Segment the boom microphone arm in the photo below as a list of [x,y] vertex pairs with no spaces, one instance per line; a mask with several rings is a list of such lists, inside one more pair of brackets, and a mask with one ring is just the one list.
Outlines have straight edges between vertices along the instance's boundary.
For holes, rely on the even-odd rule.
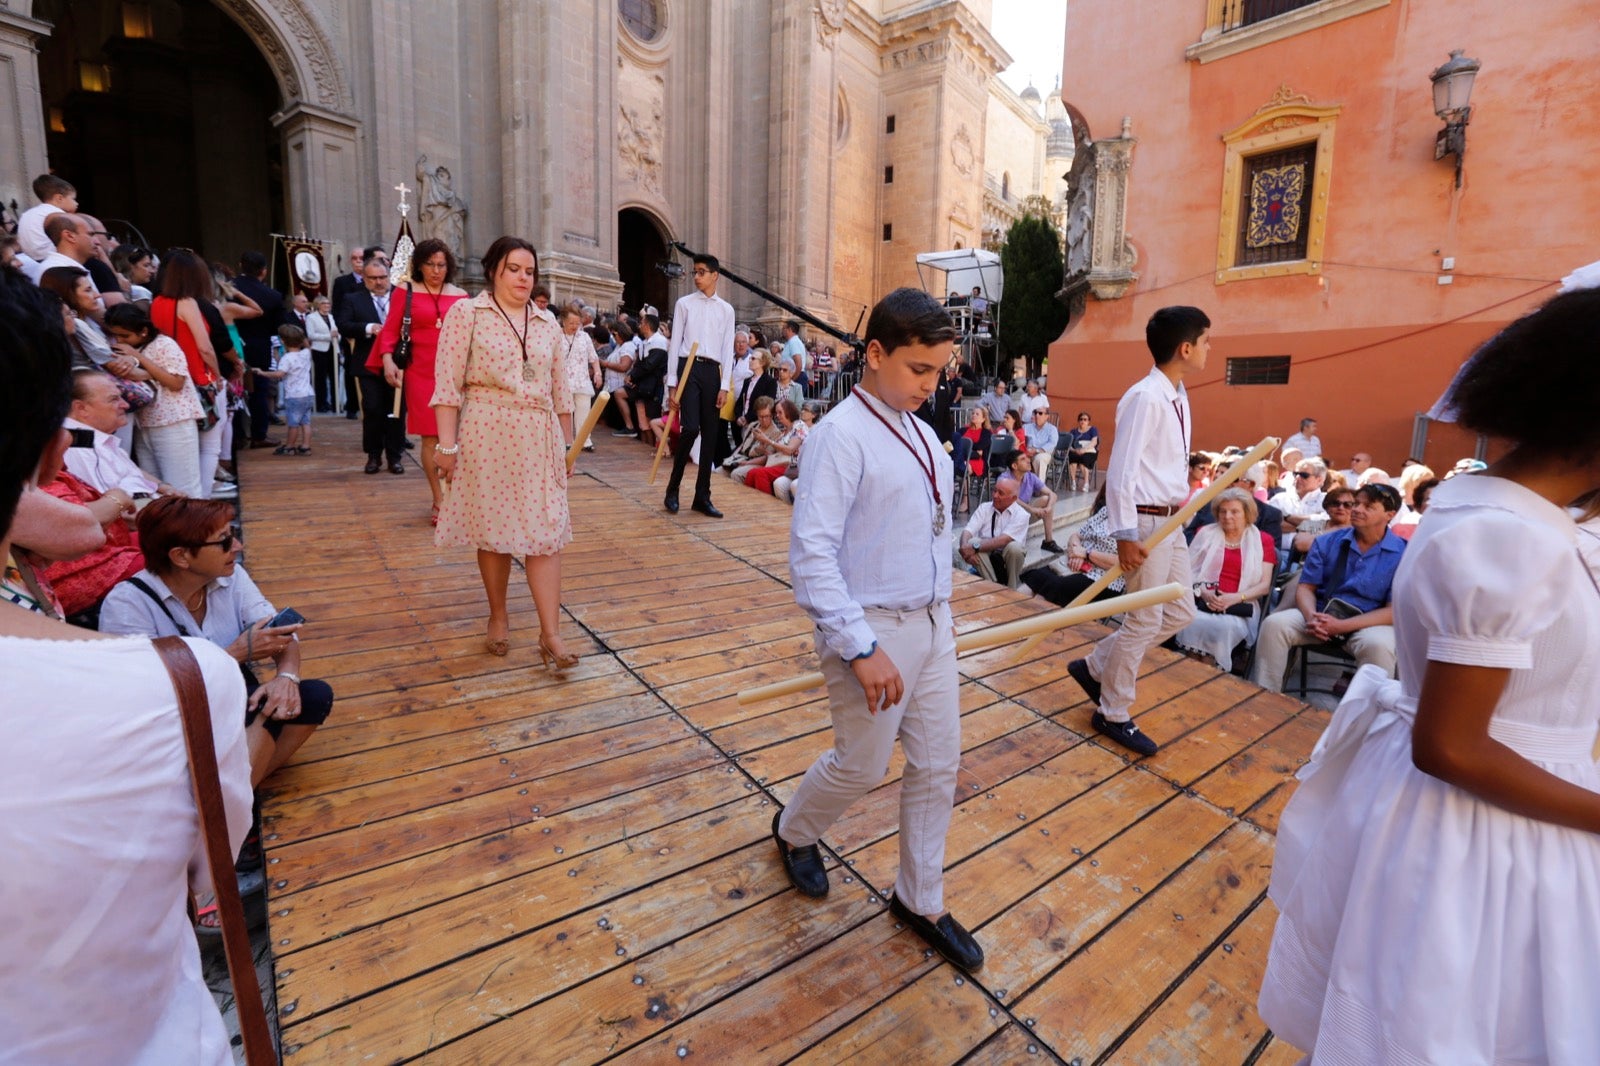
[[[766,289],[735,274],[723,267],[720,271],[721,276],[746,289],[765,300],[772,303],[860,352],[865,350],[865,343],[857,334],[841,330]],[[672,241],[670,245],[683,255],[692,258],[696,253],[679,241]]]

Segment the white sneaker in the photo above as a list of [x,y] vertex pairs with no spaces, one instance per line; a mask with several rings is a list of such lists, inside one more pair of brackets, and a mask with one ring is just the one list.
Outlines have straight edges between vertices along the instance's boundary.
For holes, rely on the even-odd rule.
[[236,482],[236,476],[226,470],[220,468],[216,470],[214,477],[216,481],[221,482],[233,483]]
[[210,495],[212,499],[230,499],[237,498],[238,494],[238,490],[236,485],[223,482],[218,482],[214,484]]

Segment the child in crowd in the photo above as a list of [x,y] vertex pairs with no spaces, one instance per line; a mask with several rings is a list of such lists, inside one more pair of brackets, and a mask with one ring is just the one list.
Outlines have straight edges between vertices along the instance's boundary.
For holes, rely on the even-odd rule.
[[826,896],[830,885],[819,848],[820,837],[857,801],[882,781],[898,736],[906,759],[900,790],[900,866],[889,911],[953,964],[972,972],[983,965],[983,948],[944,907],[943,868],[961,750],[955,640],[950,610],[952,465],[933,430],[912,414],[933,392],[957,334],[948,313],[925,292],[902,287],[878,302],[868,319],[862,381],[811,433],[800,475],[790,539],[790,571],[797,602],[816,623],[816,644],[829,695],[835,745],[812,765],[771,828],[787,874],[803,895]]
[[285,325],[277,330],[283,349],[276,370],[256,371],[258,375],[283,381],[287,430],[285,442],[273,451],[275,455],[311,454],[311,414],[315,396],[312,380],[313,360],[305,332],[299,326]]
[[1042,521],[1044,537],[1041,547],[1043,551],[1053,554],[1062,554],[1064,549],[1053,540],[1054,509],[1057,501],[1056,495],[1032,469],[1032,462],[1025,452],[1020,451],[1012,454],[1010,466],[1011,474],[1018,484],[1018,502],[1032,517]]
[[54,244],[46,235],[44,225],[51,215],[63,212],[72,213],[78,210],[78,201],[75,188],[71,183],[55,175],[46,173],[36,178],[31,186],[39,202],[24,212],[19,218],[17,232],[22,252],[36,262],[42,262],[56,250]]

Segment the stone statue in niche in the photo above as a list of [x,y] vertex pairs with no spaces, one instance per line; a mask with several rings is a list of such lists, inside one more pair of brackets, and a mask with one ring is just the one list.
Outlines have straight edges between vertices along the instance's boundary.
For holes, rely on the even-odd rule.
[[451,172],[442,165],[428,168],[426,153],[418,157],[416,175],[419,185],[418,221],[424,237],[443,240],[460,262],[465,261],[466,247],[465,231],[469,205],[454,191]]
[[1066,275],[1070,277],[1087,274],[1091,265],[1091,240],[1093,221],[1092,193],[1093,189],[1093,170],[1086,172],[1090,180],[1079,182],[1072,198],[1067,217],[1067,250]]

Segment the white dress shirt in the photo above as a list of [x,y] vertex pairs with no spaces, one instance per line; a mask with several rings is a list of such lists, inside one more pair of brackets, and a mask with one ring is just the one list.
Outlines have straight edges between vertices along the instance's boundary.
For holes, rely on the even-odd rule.
[[129,494],[155,494],[159,487],[157,481],[144,473],[124,450],[116,437],[104,433],[72,418],[64,419],[63,426],[70,430],[89,430],[95,435],[93,448],[68,447],[65,458],[65,467],[71,474],[102,493],[119,488]]
[[[951,593],[950,515],[954,466],[932,430],[908,412],[899,412],[859,390],[833,408],[809,433],[797,483],[790,546],[790,574],[799,606],[814,620],[830,650],[848,660],[868,653],[877,638],[864,616],[864,608],[919,609],[949,600]],[[920,462],[868,408],[869,404],[917,450]],[[938,503],[924,465],[932,455]],[[943,513],[943,533],[933,533],[935,506]]]
[[697,290],[679,298],[674,308],[673,329],[666,379],[668,389],[676,386],[679,361],[687,357],[692,345],[698,344],[697,357],[716,359],[720,365],[719,389],[730,390],[735,328],[735,315],[731,304],[717,296],[706,296]]
[[1016,408],[1022,417],[1024,426],[1031,431],[1033,427],[1032,418],[1034,411],[1041,407],[1048,407],[1049,399],[1042,393],[1036,396],[1029,395],[1024,392],[1017,400]]
[[987,501],[974,510],[964,531],[971,536],[973,542],[987,541],[999,536],[1009,536],[1013,542],[1026,544],[1031,516],[1019,503],[1014,502],[1003,511],[996,512],[992,501]]
[[1314,435],[1307,435],[1296,432],[1283,441],[1282,450],[1296,449],[1301,452],[1302,459],[1315,457],[1319,458],[1323,455],[1321,439]]
[[1180,506],[1188,496],[1187,463],[1192,431],[1192,419],[1185,388],[1174,385],[1158,366],[1153,369],[1123,395],[1117,407],[1115,436],[1107,473],[1106,484],[1109,524],[1117,540],[1139,540],[1137,506]]
[[45,224],[51,215],[60,213],[62,209],[50,204],[40,203],[24,211],[18,221],[17,235],[22,251],[36,261],[42,261],[55,251],[54,245],[45,233]]
[[[615,346],[610,354],[606,357],[608,362],[619,362],[626,356],[636,362],[639,357],[638,337],[633,338]],[[627,383],[627,371],[604,369],[604,386],[606,391],[614,393]]]

